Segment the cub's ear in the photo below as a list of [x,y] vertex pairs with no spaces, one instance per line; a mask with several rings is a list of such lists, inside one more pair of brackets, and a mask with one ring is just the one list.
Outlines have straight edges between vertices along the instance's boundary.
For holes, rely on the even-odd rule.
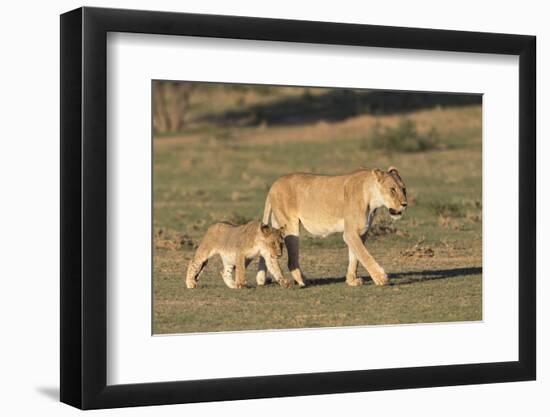
[[271,234],[271,227],[269,225],[261,223],[260,229],[263,235],[267,237],[268,236]]

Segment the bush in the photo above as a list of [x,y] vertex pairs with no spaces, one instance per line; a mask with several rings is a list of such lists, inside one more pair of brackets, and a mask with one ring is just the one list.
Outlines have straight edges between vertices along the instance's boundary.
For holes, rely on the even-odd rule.
[[364,148],[383,150],[387,152],[418,152],[441,148],[439,134],[434,127],[426,133],[422,133],[418,132],[415,122],[405,118],[400,120],[397,126],[393,127],[383,127],[378,121],[372,128],[364,144]]
[[430,205],[432,209],[436,215],[444,217],[465,217],[466,213],[464,205],[456,203],[444,202],[435,202]]
[[232,212],[228,217],[226,220],[230,223],[237,225],[242,225],[247,223],[254,219],[235,212]]

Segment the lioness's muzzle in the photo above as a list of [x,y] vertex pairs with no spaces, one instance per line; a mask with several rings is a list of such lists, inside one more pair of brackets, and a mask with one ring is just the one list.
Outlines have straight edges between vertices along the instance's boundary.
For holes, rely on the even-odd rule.
[[389,208],[389,212],[391,215],[398,216],[402,214],[402,211],[394,210],[396,209]]

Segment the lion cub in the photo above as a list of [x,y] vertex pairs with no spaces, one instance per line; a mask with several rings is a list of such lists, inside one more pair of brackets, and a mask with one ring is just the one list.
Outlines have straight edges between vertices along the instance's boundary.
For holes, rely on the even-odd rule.
[[[280,285],[286,287],[290,286],[290,281],[284,277],[277,261],[282,255],[283,249],[283,230],[273,228],[258,221],[252,221],[243,225],[234,225],[222,222],[213,224],[208,229],[187,269],[186,284],[188,288],[197,288],[198,277],[210,258],[215,255],[221,255],[224,267],[221,275],[226,285],[230,288],[242,288],[246,286],[245,269],[254,257],[260,255],[265,259],[267,268]],[[235,279],[231,276],[235,269]]]

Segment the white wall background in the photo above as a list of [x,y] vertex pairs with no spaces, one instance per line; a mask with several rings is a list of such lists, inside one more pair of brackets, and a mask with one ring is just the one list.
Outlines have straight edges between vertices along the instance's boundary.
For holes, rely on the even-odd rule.
[[[2,339],[0,346],[0,409],[3,415],[24,415],[38,412],[48,415],[74,415],[78,411],[58,402],[59,274],[59,14],[82,5],[78,1],[60,0],[54,4],[45,2],[8,2],[3,5],[1,22],[0,111],[2,124],[0,148],[1,230],[0,238],[2,297],[0,308]],[[538,36],[538,130],[539,192],[538,255],[540,260],[550,248],[550,221],[539,214],[550,209],[549,193],[541,194],[550,177],[550,168],[541,166],[550,156],[548,144],[543,144],[542,138],[550,136],[550,123],[543,119],[550,92],[543,72],[550,73],[550,34],[544,2],[529,0],[518,2],[464,0],[452,2],[420,0],[415,1],[365,2],[342,0],[334,2],[283,0],[264,2],[249,0],[189,0],[185,2],[170,0],[148,0],[99,1],[88,0],[85,5],[205,13],[227,14],[436,28],[532,34]],[[100,411],[98,415],[182,415],[265,416],[309,412],[320,416],[344,413],[348,415],[410,415],[414,416],[519,415],[541,416],[549,413],[550,367],[548,357],[550,341],[550,327],[547,322],[550,312],[550,303],[542,301],[550,296],[549,267],[539,262],[538,277],[538,350],[538,381],[534,382],[276,399]]]

